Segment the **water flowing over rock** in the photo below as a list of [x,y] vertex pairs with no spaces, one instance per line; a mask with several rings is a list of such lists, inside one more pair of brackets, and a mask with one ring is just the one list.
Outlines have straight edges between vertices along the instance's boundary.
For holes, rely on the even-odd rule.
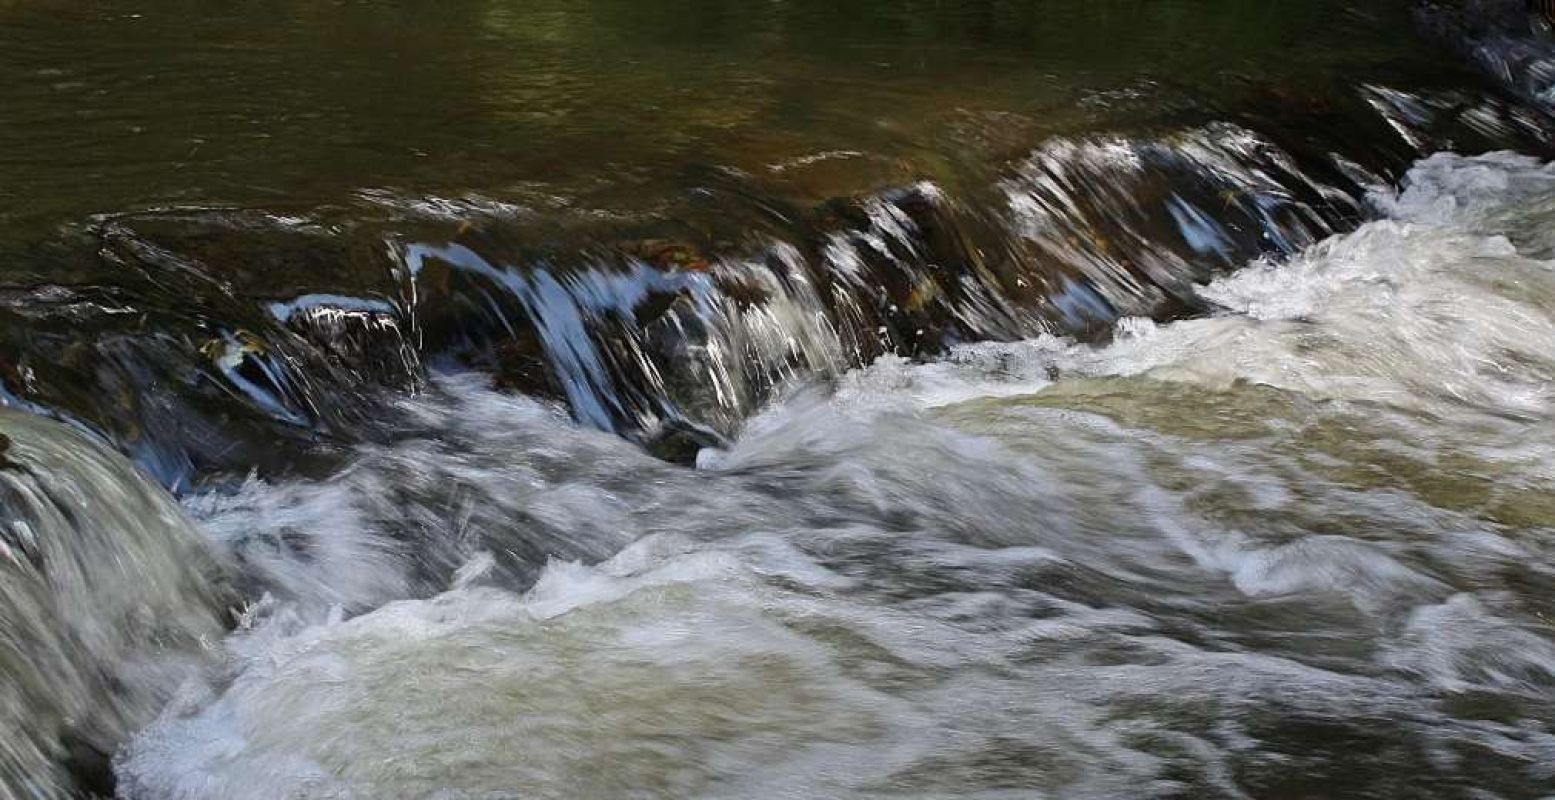
[[618,437],[570,424],[555,410],[460,375],[400,408],[413,434],[389,448],[370,447],[334,480],[253,483],[200,509],[218,538],[277,535],[299,544],[255,562],[277,604],[226,643],[231,657],[214,693],[176,706],[133,740],[118,763],[127,797],[462,795],[882,796],[1251,797],[1318,794],[1537,797],[1552,777],[1555,644],[1550,638],[1555,412],[1551,269],[1546,236],[1527,223],[1551,214],[1555,170],[1531,158],[1502,155],[1425,159],[1400,189],[1371,199],[1388,215],[1292,255],[1219,276],[1199,291],[1225,312],[1160,323],[1134,317],[1100,346],[1057,336],[954,346],[942,359],[885,358],[841,377],[833,391],[802,393],[770,405],[691,471],[659,463]]
[[76,785],[108,775],[108,759],[125,735],[151,719],[224,631],[216,612],[221,594],[216,563],[178,505],[116,454],[57,423],[0,408],[0,620],[0,732],[0,795],[9,798],[62,798],[79,789],[103,790],[103,785]]
[[1544,798],[1555,779],[1555,38],[1521,0],[1042,0],[856,0],[847,4],[564,0],[181,5],[0,2],[0,358],[0,800],[716,798]]
[[[540,212],[485,201],[363,196],[364,208],[307,215],[194,209],[107,217],[59,242],[47,257],[64,264],[90,249],[112,281],[36,287],[4,296],[0,383],[12,403],[64,413],[96,428],[173,488],[210,473],[287,469],[386,433],[374,423],[380,390],[418,391],[432,366],[454,364],[486,370],[500,386],[563,402],[579,422],[634,439],[673,460],[689,461],[698,449],[727,441],[751,413],[795,383],[830,379],[885,355],[925,359],[965,341],[1011,341],[1051,332],[1100,338],[1122,317],[1176,318],[1213,311],[1195,287],[1256,257],[1283,258],[1366,217],[1364,191],[1387,178],[1343,155],[1303,142],[1299,157],[1248,127],[1218,123],[1161,135],[1068,137],[1051,140],[980,190],[954,192],[931,181],[802,207],[767,194],[751,176],[710,172],[690,204],[681,220],[601,221],[588,214]],[[1508,140],[1530,132],[1376,86],[1354,97],[1355,108],[1412,146],[1464,133]]]

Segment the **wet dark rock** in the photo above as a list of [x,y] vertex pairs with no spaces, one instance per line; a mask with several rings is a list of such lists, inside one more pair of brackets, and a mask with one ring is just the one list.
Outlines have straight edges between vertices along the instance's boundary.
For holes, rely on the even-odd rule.
[[271,312],[285,328],[301,337],[332,365],[347,372],[363,385],[378,385],[403,390],[414,390],[423,380],[420,348],[415,341],[411,324],[396,306],[384,300],[325,295],[304,295],[293,300],[270,304]]
[[9,459],[9,451],[12,444],[10,438],[0,433],[0,470],[18,470],[25,469],[22,465]]
[[288,469],[300,450],[360,428],[375,406],[356,378],[247,300],[238,298],[198,263],[144,243],[126,243],[121,232],[101,256],[119,267],[123,277],[117,286],[11,288],[0,300],[0,379],[6,403],[77,420],[129,453],[168,486],[179,487],[207,471]]
[[[1504,91],[1545,115],[1555,110],[1555,41],[1550,34],[1552,24],[1544,0],[1533,3],[1522,0],[1425,0],[1418,4],[1416,15],[1422,29],[1446,48],[1457,51]],[[1549,153],[1549,142],[1546,136],[1532,152]],[[1550,123],[1547,119],[1535,123],[1547,132]]]
[[733,437],[744,419],[790,382],[827,378],[885,355],[930,358],[959,343],[1056,333],[1100,341],[1121,316],[1172,319],[1213,312],[1196,287],[1257,257],[1281,258],[1365,218],[1364,191],[1397,175],[1419,151],[1444,145],[1524,147],[1550,132],[1549,118],[1513,93],[1400,92],[1383,86],[1287,86],[1246,79],[1248,103],[1222,115],[1241,124],[1195,122],[1205,108],[1167,105],[1166,133],[1052,138],[973,189],[915,181],[806,206],[783,187],[782,171],[764,176],[716,166],[689,172],[685,203],[647,213],[573,209],[560,202],[544,213],[486,202],[367,197],[362,207],[286,211],[182,209],[102,217],[29,254],[37,266],[12,265],[8,275],[61,275],[61,281],[0,286],[0,397],[7,404],[58,414],[101,433],[171,487],[238,470],[286,471],[361,440],[384,436],[384,400],[425,387],[428,368],[480,369],[502,388],[565,403],[580,423],[641,441],[652,451],[683,462],[709,437]]
[[644,350],[660,378],[661,391],[677,413],[725,435],[733,435],[742,419],[742,412],[755,401],[746,388],[720,381],[720,371],[728,368],[720,359],[717,342],[709,320],[702,318],[689,296],[675,297],[666,310],[642,329]]
[[117,781],[112,768],[112,754],[80,735],[67,731],[62,737],[62,748],[64,752],[61,767],[76,793],[92,800],[115,797]]
[[728,440],[711,430],[682,421],[676,420],[664,424],[657,430],[648,433],[643,443],[644,450],[664,461],[685,466],[695,466],[698,454],[705,448],[727,447]]

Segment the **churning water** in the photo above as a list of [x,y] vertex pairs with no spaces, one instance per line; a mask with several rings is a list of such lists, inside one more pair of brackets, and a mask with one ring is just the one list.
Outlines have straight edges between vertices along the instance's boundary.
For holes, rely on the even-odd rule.
[[753,419],[727,448],[702,450],[696,471],[665,465],[616,437],[577,428],[551,409],[455,374],[401,407],[403,439],[363,450],[329,481],[252,481],[236,494],[192,498],[191,509],[265,593],[213,655],[220,677],[194,682],[119,755],[120,790],[130,797],[340,797],[857,796],[1081,797],[1536,796],[1555,784],[1555,383],[1554,244],[1555,170],[1522,156],[1441,156],[1417,164],[1400,191],[1373,197],[1386,216],[1306,249],[1286,264],[1256,263],[1205,288],[1220,312],[1166,325],[1131,319],[1101,347],[1046,336],[1007,345],[968,345],[926,364],[888,358],[842,377],[834,392],[795,391]]
[[209,580],[216,574],[201,537],[170,497],[139,475],[124,458],[54,423],[0,409],[0,501],[0,662],[6,681],[0,685],[0,722],[8,734],[0,744],[0,791],[7,797],[51,796],[65,783],[55,765],[74,761],[79,769],[94,764],[100,770],[120,739],[153,716],[223,630],[213,610],[219,588]]
[[[170,17],[0,4],[0,46],[49,65],[72,31],[100,46],[0,88],[21,123],[0,131],[0,162],[32,199],[0,211],[0,800],[290,798],[1555,798],[1555,164],[1550,164],[1555,46],[1498,0],[1410,4],[1189,2],[1016,4],[859,1],[857,29],[798,1],[732,21],[705,2],[684,16],[624,3],[544,0],[528,11],[474,0],[431,12],[416,3],[298,8],[262,26],[245,9],[193,16],[207,53]],[[1126,22],[1202,20],[1171,44]],[[122,121],[148,145],[94,138],[99,120]]]

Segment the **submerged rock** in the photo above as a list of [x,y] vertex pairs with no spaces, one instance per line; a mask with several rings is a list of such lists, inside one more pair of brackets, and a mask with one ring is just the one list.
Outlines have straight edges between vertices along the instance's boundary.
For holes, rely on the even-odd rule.
[[748,417],[791,384],[827,380],[885,356],[930,359],[960,344],[1059,334],[1099,342],[1121,318],[1175,319],[1215,312],[1198,290],[1206,282],[1259,258],[1282,259],[1367,217],[1364,197],[1422,149],[1516,147],[1543,138],[1549,119],[1510,96],[1403,90],[1371,84],[1334,91],[1274,85],[1275,102],[1210,124],[1169,119],[1163,129],[1053,137],[995,171],[958,184],[913,179],[808,205],[783,189],[782,171],[759,177],[725,167],[691,172],[684,197],[647,212],[574,207],[558,200],[547,213],[473,202],[381,203],[289,213],[226,209],[187,209],[103,217],[83,226],[21,274],[71,276],[59,284],[0,287],[0,404],[60,413],[94,428],[176,491],[214,475],[285,473],[357,442],[387,440],[384,398],[425,389],[429,372],[447,366],[482,371],[501,388],[565,404],[578,422],[689,460],[676,429],[731,437]]

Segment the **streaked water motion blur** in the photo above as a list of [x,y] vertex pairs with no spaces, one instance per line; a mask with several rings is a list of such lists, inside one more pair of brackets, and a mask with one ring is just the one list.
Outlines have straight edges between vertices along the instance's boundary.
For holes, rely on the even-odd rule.
[[244,798],[897,797],[1547,797],[1555,786],[1555,172],[1550,164],[1555,44],[1523,2],[865,2],[849,12],[802,2],[730,6],[559,2],[263,4],[223,10],[0,3],[0,44],[15,55],[0,100],[18,112],[0,130],[0,396],[0,797]]
[[152,718],[224,631],[216,614],[220,593],[217,566],[204,540],[172,498],[135,471],[122,457],[55,422],[0,409],[5,438],[0,438],[0,550],[0,663],[7,681],[0,685],[0,722],[8,733],[0,744],[0,786],[8,796],[52,796],[71,784],[59,765],[74,765],[81,773],[108,771],[108,757],[124,735]]

